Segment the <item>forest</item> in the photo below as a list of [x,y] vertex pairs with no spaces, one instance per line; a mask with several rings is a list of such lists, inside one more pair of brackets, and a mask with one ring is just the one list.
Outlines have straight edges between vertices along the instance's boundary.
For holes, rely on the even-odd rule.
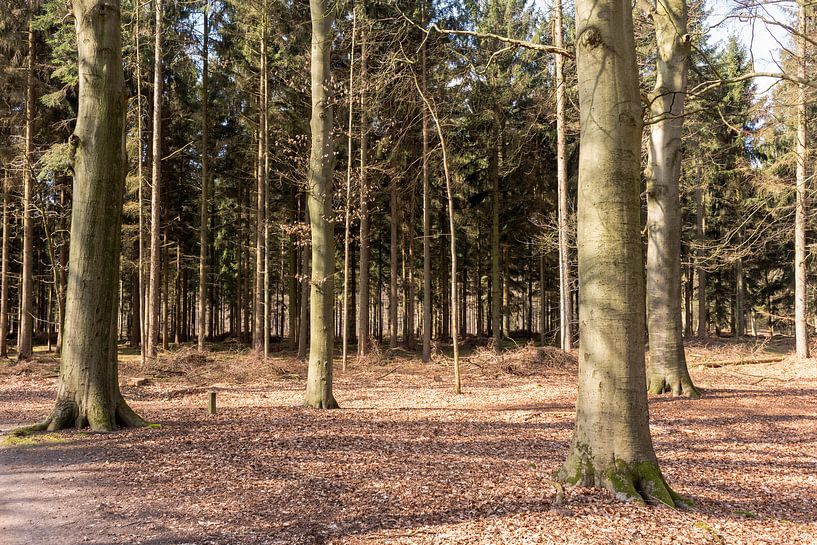
[[0,175],[2,179],[0,278],[0,544],[342,544],[817,543],[817,304],[817,265],[810,202],[813,168],[811,132],[817,112],[817,21],[814,3],[793,0],[3,0],[0,12]]

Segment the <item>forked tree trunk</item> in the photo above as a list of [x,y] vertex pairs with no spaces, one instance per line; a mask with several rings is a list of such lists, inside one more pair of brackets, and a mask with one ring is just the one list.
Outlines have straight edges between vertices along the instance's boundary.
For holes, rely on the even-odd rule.
[[644,362],[644,313],[645,307],[642,250],[640,232],[640,151],[642,119],[633,33],[632,10],[629,0],[577,0],[576,5],[576,51],[581,122],[581,144],[578,199],[579,331],[579,376],[576,422],[568,457],[557,476],[568,484],[608,488],[620,499],[641,501],[648,496],[673,506],[678,498],[665,482],[659,468],[650,437]]
[[120,28],[120,6],[118,0],[74,0],[73,5],[78,42],[79,76],[79,107],[76,128],[70,140],[74,150],[74,205],[71,229],[70,261],[63,353],[56,401],[53,411],[44,422],[28,429],[57,429],[89,426],[92,430],[107,431],[119,426],[142,426],[146,423],[132,411],[122,397],[118,385],[117,340],[118,291],[121,217],[124,181],[127,170],[125,150],[125,86],[122,66]]
[[[801,358],[809,358],[807,318],[807,275],[806,258],[807,176],[808,147],[807,136],[807,91],[805,83],[798,83],[796,154],[797,159],[796,176],[795,239],[795,335],[797,356]],[[807,61],[806,48],[806,4],[804,0],[798,0],[798,33],[797,42],[798,54],[797,65],[799,78],[805,82]]]
[[147,310],[148,314],[147,357],[155,360],[157,356],[157,347],[159,339],[160,290],[161,272],[160,244],[161,202],[162,123],[163,64],[162,59],[162,0],[155,0],[155,21],[154,74],[152,156],[151,224],[150,231],[150,267]]
[[646,170],[647,186],[647,222],[648,236],[647,259],[647,283],[648,323],[650,355],[648,373],[648,391],[658,395],[665,392],[696,398],[700,396],[692,382],[686,364],[682,333],[680,256],[681,242],[681,210],[679,193],[682,153],[682,136],[685,92],[687,87],[687,69],[691,38],[687,31],[687,13],[686,0],[663,0],[656,3],[652,13],[657,45],[655,87],[651,97],[650,113],[653,119],[651,126],[648,152],[649,162]]
[[332,220],[332,199],[333,143],[331,134],[333,119],[330,91],[331,70],[330,57],[332,42],[333,7],[328,0],[310,0],[310,9],[312,28],[311,53],[311,149],[308,176],[308,203],[312,240],[312,264],[310,306],[310,352],[304,406],[329,409],[339,407],[332,392],[334,330],[333,326],[334,276],[335,253],[334,248],[334,226]]
[[35,12],[38,4],[37,0],[29,0],[28,44],[26,108],[25,112],[26,120],[24,150],[24,186],[22,206],[23,212],[23,240],[22,263],[20,286],[20,328],[18,337],[17,360],[24,360],[32,356],[32,335],[34,326],[33,303],[33,264],[34,260],[33,249],[33,235],[32,202],[34,189],[33,156],[33,142],[36,107],[35,71],[36,37],[34,26]]

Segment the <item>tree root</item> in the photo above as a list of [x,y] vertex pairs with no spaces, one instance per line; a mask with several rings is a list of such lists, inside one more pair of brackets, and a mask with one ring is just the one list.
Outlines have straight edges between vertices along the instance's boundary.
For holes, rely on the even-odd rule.
[[87,426],[94,432],[108,432],[123,428],[148,427],[148,423],[135,413],[120,395],[112,416],[106,409],[90,411],[93,416],[89,418],[80,414],[78,405],[74,401],[65,400],[57,401],[50,415],[43,421],[36,424],[15,429],[9,433],[13,436],[21,437],[44,431],[52,432],[67,429],[81,429]]
[[699,399],[702,395],[692,382],[691,378],[682,378],[672,379],[665,377],[654,377],[649,377],[648,393],[657,395],[670,393],[674,396],[678,397],[682,396],[691,399]]
[[317,396],[314,398],[307,397],[304,401],[303,405],[304,407],[320,409],[339,409],[340,407],[333,395],[326,399],[322,396]]
[[634,462],[626,462],[618,460],[608,469],[595,468],[589,460],[584,459],[577,464],[575,458],[571,464],[572,455],[561,469],[557,475],[557,479],[569,486],[588,486],[607,489],[612,493],[615,498],[624,501],[631,501],[643,504],[654,502],[660,503],[671,507],[683,507],[691,504],[692,502],[674,492],[666,482],[657,463],[652,461]]

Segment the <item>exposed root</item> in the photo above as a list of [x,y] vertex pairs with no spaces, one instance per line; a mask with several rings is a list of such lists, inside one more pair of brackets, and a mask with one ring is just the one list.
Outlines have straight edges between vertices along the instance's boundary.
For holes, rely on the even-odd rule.
[[666,377],[656,376],[651,376],[649,380],[648,393],[657,395],[670,393],[674,396],[678,397],[682,396],[691,399],[699,399],[702,395],[692,382],[690,378],[685,378],[671,379]]
[[666,482],[657,463],[652,461],[634,462],[625,462],[618,459],[610,468],[596,468],[591,461],[583,457],[579,462],[573,452],[556,477],[569,486],[587,486],[608,489],[615,498],[624,501],[632,501],[643,504],[650,502],[656,502],[672,507],[682,507],[692,503],[673,491]]
[[304,401],[303,406],[306,407],[320,409],[339,409],[340,407],[333,395],[329,395],[328,399],[321,396],[316,396],[313,398],[307,397]]
[[121,396],[112,414],[103,408],[98,407],[88,411],[91,416],[87,417],[80,412],[78,406],[75,402],[67,400],[57,401],[50,415],[42,422],[29,426],[19,428],[12,431],[11,435],[20,437],[43,431],[53,432],[71,428],[78,429],[88,427],[95,432],[110,432],[117,428],[140,427],[147,427],[148,423],[138,416]]

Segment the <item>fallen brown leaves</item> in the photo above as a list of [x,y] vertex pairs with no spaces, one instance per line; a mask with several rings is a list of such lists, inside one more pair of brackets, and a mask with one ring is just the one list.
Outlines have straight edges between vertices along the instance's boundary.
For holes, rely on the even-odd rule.
[[[617,503],[602,491],[568,490],[562,509],[549,508],[556,492],[548,478],[564,459],[573,424],[575,395],[575,360],[560,353],[525,347],[501,357],[477,349],[464,362],[465,395],[452,394],[450,362],[441,356],[432,364],[386,354],[362,363],[351,357],[347,373],[336,372],[336,396],[344,409],[324,412],[300,408],[306,366],[292,359],[274,358],[264,364],[252,356],[234,351],[209,353],[204,360],[177,353],[153,370],[123,363],[123,385],[133,376],[151,378],[142,386],[122,386],[126,396],[143,416],[162,425],[161,429],[131,430],[105,436],[64,434],[65,442],[0,450],[0,491],[16,509],[30,509],[34,519],[46,496],[13,502],[23,493],[7,488],[37,481],[42,490],[60,489],[59,502],[70,497],[73,523],[51,528],[47,520],[35,519],[45,533],[26,532],[21,521],[0,513],[0,535],[57,543],[211,543],[215,544],[444,543],[510,544],[585,543],[817,543],[817,380],[813,362],[788,361],[740,367],[741,375],[728,368],[692,368],[705,397],[697,401],[652,397],[650,409],[654,443],[666,477],[678,492],[695,500],[695,506],[684,511]],[[0,426],[3,430],[45,415],[54,394],[53,362],[41,361],[19,374],[6,367],[0,375]],[[219,393],[219,415],[208,417],[205,392],[215,385]],[[696,346],[705,357],[718,356]]]

